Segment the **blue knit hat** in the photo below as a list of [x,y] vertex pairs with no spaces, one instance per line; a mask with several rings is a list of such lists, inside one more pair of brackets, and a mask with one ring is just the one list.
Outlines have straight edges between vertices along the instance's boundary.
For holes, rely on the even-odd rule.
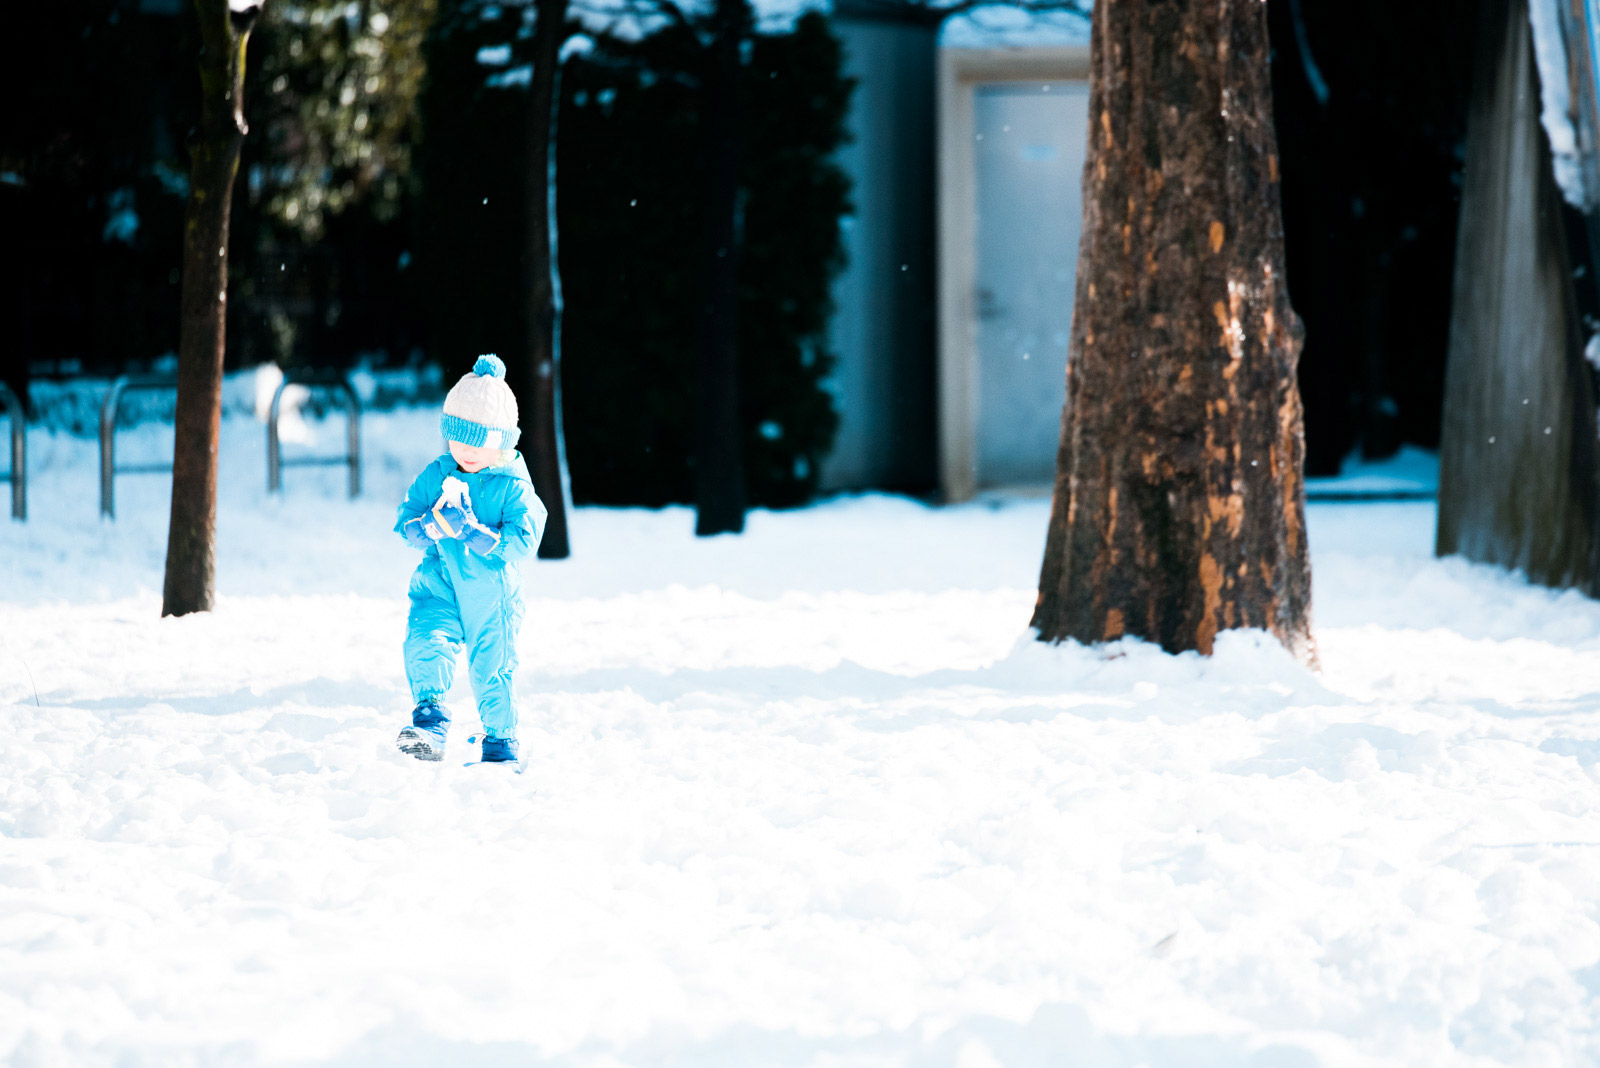
[[520,435],[516,399],[504,379],[506,369],[503,361],[492,353],[478,357],[471,374],[463,376],[449,392],[444,402],[441,420],[441,433],[446,440],[470,446],[510,449],[515,447]]

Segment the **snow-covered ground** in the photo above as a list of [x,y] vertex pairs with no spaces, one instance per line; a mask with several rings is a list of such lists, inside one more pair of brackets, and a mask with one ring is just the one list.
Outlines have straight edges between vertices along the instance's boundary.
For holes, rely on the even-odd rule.
[[1338,476],[1311,477],[1306,479],[1307,497],[1312,501],[1341,500],[1432,499],[1437,496],[1439,477],[1438,455],[1408,444],[1392,457],[1377,461],[1364,461],[1357,450],[1347,457]]
[[[561,1065],[566,1066],[1571,1065],[1600,1063],[1600,605],[1484,568],[1431,559],[1431,504],[1317,504],[1310,511],[1322,674],[1302,670],[1268,640],[1231,632],[1213,659],[1167,656],[1131,641],[1103,649],[1040,646],[1025,633],[1048,505],[1027,500],[943,509],[874,496],[752,518],[745,537],[696,541],[688,511],[580,510],[571,561],[530,567],[520,686],[527,774],[461,766],[473,718],[463,690],[451,759],[425,766],[391,749],[409,707],[400,664],[405,582],[415,555],[388,532],[397,495],[438,443],[431,412],[368,416],[367,495],[348,503],[335,470],[290,468],[283,499],[265,497],[260,425],[226,420],[216,613],[159,620],[167,479],[119,478],[117,523],[99,522],[93,443],[35,433],[30,523],[0,525],[0,1060],[11,1065]],[[160,455],[171,433],[150,425],[126,434],[127,462]]]

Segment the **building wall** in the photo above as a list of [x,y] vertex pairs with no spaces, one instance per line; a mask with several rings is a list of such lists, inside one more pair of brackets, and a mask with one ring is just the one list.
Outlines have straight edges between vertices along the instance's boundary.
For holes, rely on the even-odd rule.
[[840,359],[831,384],[841,421],[833,450],[821,473],[824,490],[883,488],[921,492],[932,490],[937,480],[935,392],[936,358],[935,221],[935,80],[938,30],[935,26],[888,19],[840,5],[835,11],[833,29],[843,42],[846,74],[858,80],[849,121],[853,141],[840,154],[840,163],[853,181],[854,215],[845,221],[845,242],[848,264],[835,286],[836,309],[829,340]]

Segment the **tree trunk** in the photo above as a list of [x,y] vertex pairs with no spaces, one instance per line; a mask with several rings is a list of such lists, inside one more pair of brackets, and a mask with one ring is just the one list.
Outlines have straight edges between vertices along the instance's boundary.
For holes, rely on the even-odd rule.
[[1107,0],[1092,11],[1091,139],[1084,174],[1084,214],[1064,416],[1050,526],[1033,624],[1042,640],[1110,641],[1128,635],[1155,641],[1168,651],[1212,651],[1217,632],[1230,627],[1267,629],[1305,662],[1315,662],[1310,627],[1310,573],[1304,522],[1302,413],[1295,378],[1301,331],[1285,288],[1276,149],[1272,119],[1265,5],[1255,0],[1180,5],[1156,0]]
[[695,459],[697,518],[697,536],[743,531],[745,494],[742,460],[742,425],[738,379],[738,205],[741,42],[749,11],[744,0],[716,0],[715,39],[710,50],[707,78],[707,152],[703,310],[701,323],[698,425]]
[[242,107],[246,45],[260,6],[231,10],[228,0],[195,0],[202,46],[198,64],[201,86],[200,121],[187,140],[191,157],[190,188],[185,214],[177,402],[172,493],[162,615],[179,615],[211,609],[213,602],[217,461],[225,338],[228,238],[232,191],[246,129]]
[[[32,256],[8,256],[6,266],[0,274],[0,320],[8,324],[8,344],[0,347],[0,380],[13,390],[26,409],[29,403],[29,363],[33,356],[32,333],[32,304],[28,261]],[[6,184],[0,186],[0,233],[14,235],[18,245],[25,245],[23,220],[40,215],[32,189]]]
[[527,184],[529,296],[527,358],[513,371],[512,387],[530,408],[527,420],[533,461],[532,474],[536,491],[550,512],[537,556],[546,559],[564,559],[570,555],[568,520],[570,492],[561,419],[560,353],[562,302],[557,253],[556,181],[556,135],[559,104],[560,52],[566,33],[568,0],[538,0],[532,81],[529,96],[526,180]]
[[[1581,212],[1565,204],[1553,172],[1550,145],[1540,118],[1540,86],[1526,0],[1492,0],[1481,5],[1478,55],[1469,113],[1441,434],[1437,553],[1520,570],[1534,582],[1600,594],[1600,456],[1597,452],[1597,390],[1585,350],[1595,309],[1589,282],[1596,266]],[[1579,65],[1573,83],[1581,86],[1592,76]],[[1583,63],[1585,47],[1567,61]]]

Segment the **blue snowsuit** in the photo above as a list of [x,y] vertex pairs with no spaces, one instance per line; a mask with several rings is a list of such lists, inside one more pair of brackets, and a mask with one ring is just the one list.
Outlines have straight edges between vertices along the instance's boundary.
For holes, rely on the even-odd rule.
[[471,473],[463,472],[448,453],[431,462],[413,482],[401,507],[395,529],[403,538],[405,524],[429,512],[441,495],[445,478],[454,476],[467,484],[472,509],[480,523],[501,535],[491,553],[479,556],[459,540],[445,537],[428,548],[412,577],[409,590],[410,606],[404,649],[408,679],[415,703],[436,702],[449,690],[455,674],[457,653],[465,646],[469,657],[470,680],[485,731],[493,737],[514,738],[517,719],[511,684],[517,663],[515,641],[523,613],[519,562],[538,547],[548,513],[533,488],[526,465],[519,453],[507,464]]

